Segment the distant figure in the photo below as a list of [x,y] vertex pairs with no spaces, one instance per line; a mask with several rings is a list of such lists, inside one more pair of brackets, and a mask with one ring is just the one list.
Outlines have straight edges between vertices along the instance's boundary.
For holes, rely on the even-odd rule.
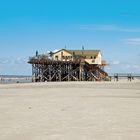
[[114,81],[118,81],[118,74],[117,74],[115,75],[114,76]]
[[36,58],[38,55],[38,51],[36,51]]
[[5,79],[1,77],[0,80],[2,84],[4,80]]
[[112,79],[112,77],[110,75],[109,78],[110,82]]
[[128,81],[130,81],[131,83],[132,77],[130,73],[128,76]]

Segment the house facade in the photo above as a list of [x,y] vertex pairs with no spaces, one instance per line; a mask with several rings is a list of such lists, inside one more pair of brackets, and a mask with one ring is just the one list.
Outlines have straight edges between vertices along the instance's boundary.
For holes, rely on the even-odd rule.
[[73,59],[73,58],[72,54],[68,51],[64,49],[62,49],[52,54],[52,59],[56,61],[72,61]]
[[84,61],[90,64],[96,64],[100,65],[102,62],[102,56],[100,50],[70,50],[62,49],[52,54],[52,59],[56,61],[71,61],[84,59]]

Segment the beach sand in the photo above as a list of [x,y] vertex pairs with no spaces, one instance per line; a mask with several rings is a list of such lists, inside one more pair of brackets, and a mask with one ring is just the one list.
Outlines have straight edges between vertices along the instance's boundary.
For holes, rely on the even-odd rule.
[[18,84],[0,85],[0,140],[140,140],[140,82],[127,82],[121,81],[119,82],[66,82],[38,83]]

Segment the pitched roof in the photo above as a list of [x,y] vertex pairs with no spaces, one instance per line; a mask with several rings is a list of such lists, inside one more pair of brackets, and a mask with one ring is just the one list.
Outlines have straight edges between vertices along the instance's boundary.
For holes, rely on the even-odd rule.
[[98,55],[100,51],[101,50],[66,50],[72,54],[74,53],[74,55],[78,55],[89,56],[93,56],[93,57]]
[[93,56],[93,57],[98,55],[100,51],[101,50],[72,50],[60,49],[62,50],[57,50],[59,51],[52,53],[55,54],[63,50],[73,55],[74,54],[76,56],[82,56],[80,55],[85,56]]
[[61,49],[55,52],[51,52],[54,54],[59,53],[57,52],[65,51],[69,53],[71,53],[67,50],[65,49]]

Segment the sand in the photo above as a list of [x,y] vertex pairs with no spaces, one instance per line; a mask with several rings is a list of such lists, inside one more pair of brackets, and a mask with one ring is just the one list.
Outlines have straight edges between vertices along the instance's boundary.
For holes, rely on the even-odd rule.
[[140,140],[140,82],[65,82],[59,83],[55,82],[53,83],[41,83],[19,84],[0,85],[0,140]]

